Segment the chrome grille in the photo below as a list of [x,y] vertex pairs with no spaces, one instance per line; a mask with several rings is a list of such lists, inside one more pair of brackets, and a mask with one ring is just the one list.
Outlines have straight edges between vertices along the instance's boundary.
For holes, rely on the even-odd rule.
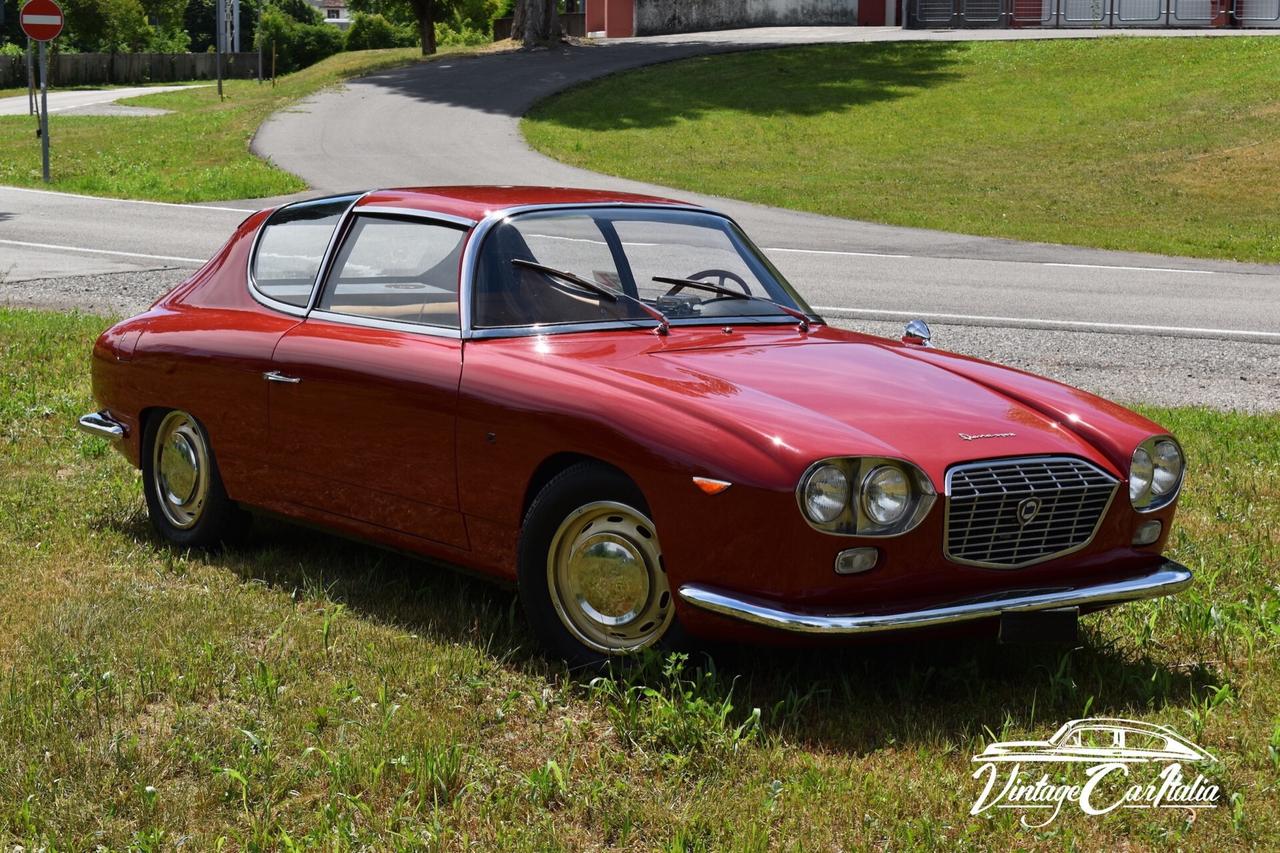
[[1005,459],[959,465],[947,471],[946,558],[958,563],[999,568],[1015,568],[1042,562],[1084,547],[1093,537],[1118,487],[1117,479],[1084,460],[1067,457],[1042,457]]

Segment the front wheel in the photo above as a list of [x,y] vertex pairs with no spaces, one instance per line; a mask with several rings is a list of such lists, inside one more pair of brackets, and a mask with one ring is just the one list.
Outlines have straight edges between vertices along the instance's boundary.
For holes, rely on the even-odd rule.
[[207,435],[201,424],[188,412],[173,410],[148,418],[142,448],[142,468],[144,492],[152,525],[159,534],[173,544],[182,547],[205,548],[214,547],[242,536],[248,525],[248,515],[227,497]]
[[624,656],[669,641],[677,626],[658,535],[639,489],[620,472],[597,463],[580,463],[561,473],[543,488],[529,509],[520,540],[519,595],[534,631],[545,646],[574,666],[598,666],[611,658]]

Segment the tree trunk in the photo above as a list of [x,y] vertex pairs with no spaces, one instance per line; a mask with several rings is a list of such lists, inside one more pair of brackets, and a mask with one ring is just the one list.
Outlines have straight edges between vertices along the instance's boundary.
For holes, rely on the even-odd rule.
[[[518,0],[513,22],[512,38],[519,38],[526,48],[560,38],[560,27],[556,0]],[[517,24],[521,25],[520,30],[515,29]]]
[[429,55],[436,53],[437,48],[434,27],[434,0],[409,0],[418,23],[422,54]]
[[511,32],[511,38],[517,40],[522,39],[525,30],[526,14],[526,5],[524,0],[518,0],[514,5]]

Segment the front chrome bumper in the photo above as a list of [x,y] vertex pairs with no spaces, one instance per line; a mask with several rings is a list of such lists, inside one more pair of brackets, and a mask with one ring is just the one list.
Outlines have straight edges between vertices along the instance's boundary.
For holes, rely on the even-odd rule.
[[1012,591],[971,599],[966,599],[926,609],[897,612],[864,614],[852,613],[830,614],[790,610],[777,603],[735,595],[699,584],[687,584],[680,587],[679,594],[684,601],[708,611],[770,628],[797,633],[835,635],[858,635],[947,625],[994,617],[1006,612],[1025,612],[1075,607],[1094,609],[1130,601],[1172,594],[1192,583],[1192,574],[1186,567],[1165,559],[1155,571],[1122,580],[1076,587],[1058,587]]
[[78,420],[77,425],[80,430],[96,437],[103,438],[116,442],[123,440],[127,434],[127,428],[105,411],[100,411],[81,416]]

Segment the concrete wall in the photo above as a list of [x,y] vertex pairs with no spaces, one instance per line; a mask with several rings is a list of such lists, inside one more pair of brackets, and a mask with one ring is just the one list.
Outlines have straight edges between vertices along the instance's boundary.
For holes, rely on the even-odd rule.
[[856,25],[858,21],[858,0],[636,0],[636,36],[760,26],[787,26]]

